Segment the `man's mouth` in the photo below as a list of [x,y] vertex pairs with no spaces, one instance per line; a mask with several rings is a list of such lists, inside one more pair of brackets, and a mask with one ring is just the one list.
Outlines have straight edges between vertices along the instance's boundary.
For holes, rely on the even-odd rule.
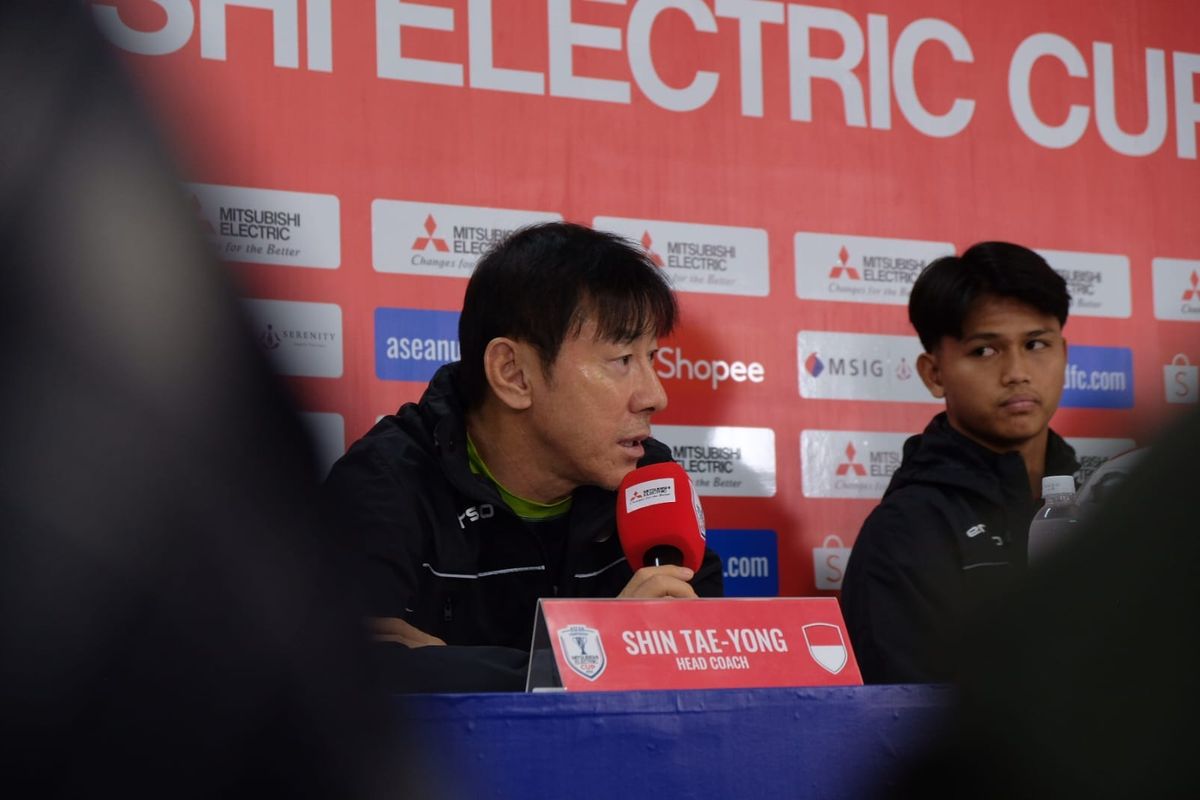
[[642,436],[632,438],[619,440],[618,444],[622,447],[630,451],[630,455],[637,455],[639,458],[644,452],[643,441],[648,437]]
[[1040,401],[1036,396],[1025,394],[1012,396],[1001,403],[1001,407],[1010,412],[1026,412],[1036,410],[1040,405]]

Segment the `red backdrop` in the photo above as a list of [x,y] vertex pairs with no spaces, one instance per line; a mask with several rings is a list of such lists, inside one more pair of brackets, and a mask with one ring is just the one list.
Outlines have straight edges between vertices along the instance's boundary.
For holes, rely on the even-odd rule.
[[[742,484],[708,491],[705,504],[710,528],[772,530],[778,537],[778,588],[785,595],[836,585],[839,562],[820,564],[830,534],[848,548],[894,462],[894,436],[919,431],[938,407],[913,395],[904,360],[915,346],[903,304],[908,280],[928,257],[984,239],[1009,239],[1044,251],[1092,307],[1076,305],[1066,335],[1079,354],[1078,392],[1053,423],[1068,438],[1122,440],[1081,443],[1081,451],[1101,453],[1144,441],[1172,411],[1194,401],[1200,292],[1189,305],[1200,263],[1195,142],[1200,111],[1200,6],[1172,2],[852,0],[815,5],[687,0],[365,0],[333,3],[328,0],[130,0],[93,3],[95,14],[152,100],[152,107],[181,155],[202,223],[218,246],[275,244],[277,256],[226,250],[249,298],[324,304],[319,306],[249,305],[262,338],[334,452],[423,389],[424,380],[380,377],[424,365],[387,355],[388,338],[435,341],[436,317],[381,316],[376,309],[458,310],[472,255],[449,252],[455,267],[416,267],[415,256],[437,256],[437,239],[466,251],[526,217],[501,211],[531,211],[644,236],[682,290],[683,325],[666,345],[706,376],[704,361],[730,364],[728,381],[680,378],[678,361],[659,363],[672,402],[658,418],[669,442]],[[881,334],[909,339],[830,337],[828,333]]]

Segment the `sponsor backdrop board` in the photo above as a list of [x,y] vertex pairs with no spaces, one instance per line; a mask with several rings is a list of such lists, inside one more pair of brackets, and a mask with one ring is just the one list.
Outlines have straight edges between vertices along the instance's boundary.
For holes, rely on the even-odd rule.
[[897,465],[904,441],[940,409],[915,374],[916,343],[904,308],[912,282],[928,260],[985,239],[1015,240],[1043,252],[1074,293],[1066,393],[1054,426],[1084,448],[1088,470],[1117,448],[1144,443],[1163,422],[1200,401],[1200,225],[1196,225],[1200,162],[1200,5],[1142,0],[1103,4],[1102,14],[1038,0],[964,4],[933,0],[830,0],[801,4],[699,0],[407,0],[230,2],[91,0],[92,13],[146,92],[182,162],[198,226],[241,279],[256,337],[312,417],[323,461],[368,429],[377,418],[418,397],[431,370],[457,354],[454,323],[470,270],[485,247],[518,225],[560,217],[619,232],[646,249],[679,289],[684,320],[655,359],[671,403],[657,419],[664,439],[693,470],[710,525],[734,561],[729,583],[748,593],[808,594],[835,591],[858,529]]

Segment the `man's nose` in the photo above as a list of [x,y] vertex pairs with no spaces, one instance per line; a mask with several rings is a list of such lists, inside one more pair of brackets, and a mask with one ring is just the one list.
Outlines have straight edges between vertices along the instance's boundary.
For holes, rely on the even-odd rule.
[[654,413],[666,409],[668,402],[668,396],[652,362],[645,365],[641,372],[642,376],[638,390],[634,397],[634,411]]
[[1003,356],[1002,371],[1002,383],[1007,384],[1030,382],[1030,370],[1028,360],[1029,354],[1023,347],[1007,351]]

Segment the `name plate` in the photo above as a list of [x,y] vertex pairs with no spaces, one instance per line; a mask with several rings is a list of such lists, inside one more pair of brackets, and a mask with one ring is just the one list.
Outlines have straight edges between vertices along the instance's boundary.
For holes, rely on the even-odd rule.
[[526,691],[605,691],[651,689],[729,688],[801,686],[863,685],[836,598],[751,598],[679,600],[543,599],[538,604]]

